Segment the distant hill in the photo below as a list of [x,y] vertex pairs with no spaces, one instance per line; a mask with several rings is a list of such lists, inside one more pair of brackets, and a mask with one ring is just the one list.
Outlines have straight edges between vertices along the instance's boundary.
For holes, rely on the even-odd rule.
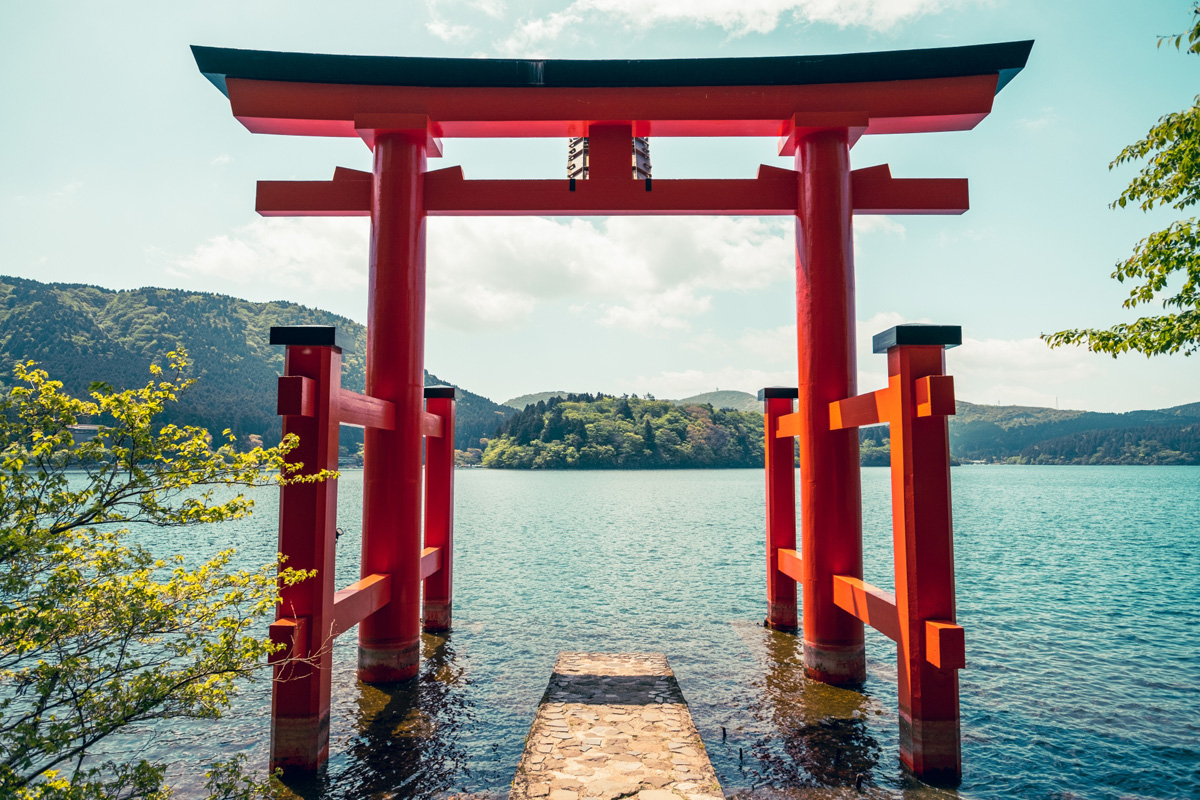
[[[731,409],[739,411],[762,412],[762,406],[755,395],[733,390],[723,390],[700,394],[682,399],[664,401],[679,405],[712,405],[714,409]],[[569,393],[565,391],[548,391],[522,395],[506,401],[502,404],[517,410],[524,410],[526,406],[540,402],[547,402],[552,398],[565,398]]]
[[[116,291],[81,284],[49,284],[22,278],[0,277],[0,365],[10,365],[19,360],[35,360],[72,394],[84,395],[92,381],[103,381],[120,388],[144,385],[149,379],[149,365],[182,342],[194,363],[194,375],[199,379],[170,412],[169,421],[220,430],[229,427],[243,442],[249,434],[259,434],[268,442],[277,441],[282,427],[275,413],[275,385],[283,364],[283,348],[267,344],[271,325],[336,325],[354,341],[353,350],[343,353],[342,386],[361,393],[365,386],[365,328],[352,320],[321,310],[286,302],[254,303],[224,295],[157,288]],[[512,411],[464,389],[457,404],[456,448],[479,447],[479,438],[490,435]],[[353,445],[362,440],[359,429],[342,428],[342,444]],[[0,367],[0,386],[9,383],[9,369]],[[426,385],[444,382],[427,371]]]
[[1200,402],[1159,410],[1143,410],[1120,413],[1105,413],[1018,406],[984,406],[959,401],[950,423],[951,452],[957,457],[966,460],[1009,461],[1020,463],[1200,463],[1200,448],[1193,440],[1200,435]]
[[553,398],[563,398],[569,393],[565,391],[548,391],[522,395],[505,401],[501,404],[521,412],[529,405],[535,405],[539,402],[546,402]]
[[[283,349],[267,344],[271,325],[321,324],[339,326],[354,342],[353,351],[344,352],[343,386],[361,392],[365,384],[365,328],[346,317],[292,303],[255,303],[219,294],[152,288],[118,291],[80,284],[49,284],[22,278],[0,277],[0,385],[7,384],[10,373],[3,365],[26,360],[37,361],[72,394],[83,395],[92,381],[103,381],[118,387],[141,386],[149,379],[149,365],[182,342],[192,358],[198,383],[183,395],[168,420],[218,430],[228,427],[244,442],[249,434],[259,434],[268,442],[277,441],[281,424],[274,412],[276,376],[282,371]],[[965,461],[1050,464],[1200,464],[1200,403],[1117,414],[1018,406],[984,406],[960,401],[949,423],[951,454]],[[563,392],[543,392],[511,399],[503,406],[464,389],[460,391],[456,448],[474,448],[525,407],[567,395]],[[753,394],[723,390],[674,401],[639,400],[708,409],[710,423],[725,408],[758,415],[762,410]],[[870,463],[887,463],[887,428],[863,430],[864,458]],[[344,427],[341,440],[352,451],[361,439],[361,431]],[[427,385],[444,382],[426,372]]]
[[762,413],[763,407],[756,395],[734,390],[721,390],[701,394],[673,401],[676,405],[703,405],[707,404],[712,405],[714,409],[732,409],[738,411]]
[[[990,406],[958,401],[955,415],[949,418],[950,450],[954,459],[969,462],[1036,464],[1200,464],[1200,402],[1166,409],[1108,413],[1021,406]],[[667,402],[686,408],[691,406],[760,414],[763,408],[754,394],[726,389]],[[890,463],[888,426],[877,426],[860,431],[863,464],[880,466]],[[565,392],[542,392],[511,399],[506,405],[524,410],[528,405],[549,404],[552,398],[567,397]],[[595,413],[607,414],[609,410],[597,406]]]
[[569,394],[530,404],[510,419],[489,443],[481,459],[484,467],[519,469],[607,469],[763,467],[762,415],[715,409],[707,405],[680,405],[667,401],[605,395]]

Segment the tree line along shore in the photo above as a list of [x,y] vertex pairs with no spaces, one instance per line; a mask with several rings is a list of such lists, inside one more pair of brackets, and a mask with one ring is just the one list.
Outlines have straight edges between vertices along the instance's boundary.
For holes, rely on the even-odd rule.
[[[281,431],[274,398],[276,377],[282,370],[282,349],[267,344],[271,325],[336,325],[354,344],[343,355],[343,386],[360,393],[365,387],[365,328],[352,320],[322,310],[285,302],[255,303],[220,294],[156,288],[116,291],[88,285],[46,283],[22,278],[0,277],[0,364],[37,361],[74,396],[85,396],[94,381],[121,388],[143,384],[150,365],[179,344],[188,349],[196,382],[165,414],[165,421],[231,431],[241,446],[278,443]],[[600,394],[538,393],[536,402],[503,405],[458,386],[455,444],[461,464],[513,469],[660,468],[762,467],[762,418],[754,396],[725,390],[679,401]],[[1200,402],[1168,409],[1111,414],[1015,406],[989,406],[960,402],[949,422],[952,457],[962,462],[1043,464],[1200,464]],[[888,463],[887,428],[860,431],[863,464],[882,465]],[[346,463],[353,464],[362,447],[359,429],[343,428],[341,442]],[[436,375],[426,373],[426,385],[447,383]],[[9,370],[2,370],[0,386],[11,382]]]

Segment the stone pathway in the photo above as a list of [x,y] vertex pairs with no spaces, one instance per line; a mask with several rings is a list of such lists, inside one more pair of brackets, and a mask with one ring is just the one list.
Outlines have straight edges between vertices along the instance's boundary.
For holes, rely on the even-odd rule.
[[616,800],[626,798],[641,800],[721,800],[722,791],[674,676],[663,654],[618,654],[562,652],[532,726],[510,795],[510,800]]

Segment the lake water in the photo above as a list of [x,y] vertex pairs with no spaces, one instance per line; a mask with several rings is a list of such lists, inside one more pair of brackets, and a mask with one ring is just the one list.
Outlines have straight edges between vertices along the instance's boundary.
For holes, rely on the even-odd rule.
[[[514,472],[463,469],[456,473],[455,627],[449,637],[425,637],[421,678],[389,692],[356,683],[354,631],[335,644],[331,760],[317,780],[292,787],[302,796],[335,798],[442,797],[459,791],[504,796],[559,650],[666,652],[726,793],[752,797],[1197,798],[1200,790],[1200,469],[1164,467],[968,467],[953,470],[958,619],[967,631],[967,668],[960,673],[964,779],[957,793],[922,786],[899,767],[894,643],[868,629],[868,680],[862,692],[833,689],[804,679],[796,637],[764,630],[763,474],[755,470],[634,472]],[[168,759],[182,791],[190,793],[205,758],[244,752],[263,765],[267,749],[268,686],[248,688],[226,720],[142,732],[145,755]],[[270,561],[275,548],[276,490],[262,490],[253,519],[170,535],[154,548],[199,554],[235,544],[247,566]],[[863,469],[866,580],[892,589],[889,471]],[[346,472],[340,482],[338,584],[357,579],[362,473]],[[858,773],[867,776],[861,795],[853,786]]]

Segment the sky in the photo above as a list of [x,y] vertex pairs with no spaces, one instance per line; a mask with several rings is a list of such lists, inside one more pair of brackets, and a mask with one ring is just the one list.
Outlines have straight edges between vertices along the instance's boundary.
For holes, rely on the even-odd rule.
[[[368,219],[263,219],[254,213],[255,180],[328,179],[336,165],[369,170],[372,156],[360,140],[252,135],[231,116],[228,102],[197,70],[188,45],[345,54],[450,57],[609,58],[738,57],[863,52],[1035,39],[1028,67],[997,96],[992,114],[972,131],[863,137],[850,153],[854,169],[888,162],[895,177],[966,177],[972,206],[963,216],[860,216],[855,219],[859,392],[886,385],[885,357],[870,353],[870,336],[903,321],[962,325],[964,344],[946,355],[960,400],[1107,411],[1159,408],[1200,401],[1200,358],[1099,355],[1075,348],[1049,350],[1038,335],[1070,327],[1104,327],[1139,315],[1120,306],[1128,290],[1108,276],[1139,239],[1169,223],[1177,213],[1109,209],[1136,169],[1107,167],[1122,147],[1140,138],[1161,115],[1189,106],[1200,84],[1200,59],[1155,44],[1191,25],[1190,2],[1096,0],[421,0],[382,2],[80,2],[0,4],[0,274],[121,289],[159,286],[230,294],[256,301],[288,300],[365,321]],[[796,384],[794,223],[790,218],[618,218],[599,219],[430,218],[428,225],[426,367],[437,376],[496,400],[547,390],[635,393],[675,398],[716,390]],[[655,178],[752,177],[759,163],[791,168],[773,139],[654,139],[650,143]],[[461,164],[468,178],[552,178],[565,176],[565,140],[448,140],[430,169]]]

